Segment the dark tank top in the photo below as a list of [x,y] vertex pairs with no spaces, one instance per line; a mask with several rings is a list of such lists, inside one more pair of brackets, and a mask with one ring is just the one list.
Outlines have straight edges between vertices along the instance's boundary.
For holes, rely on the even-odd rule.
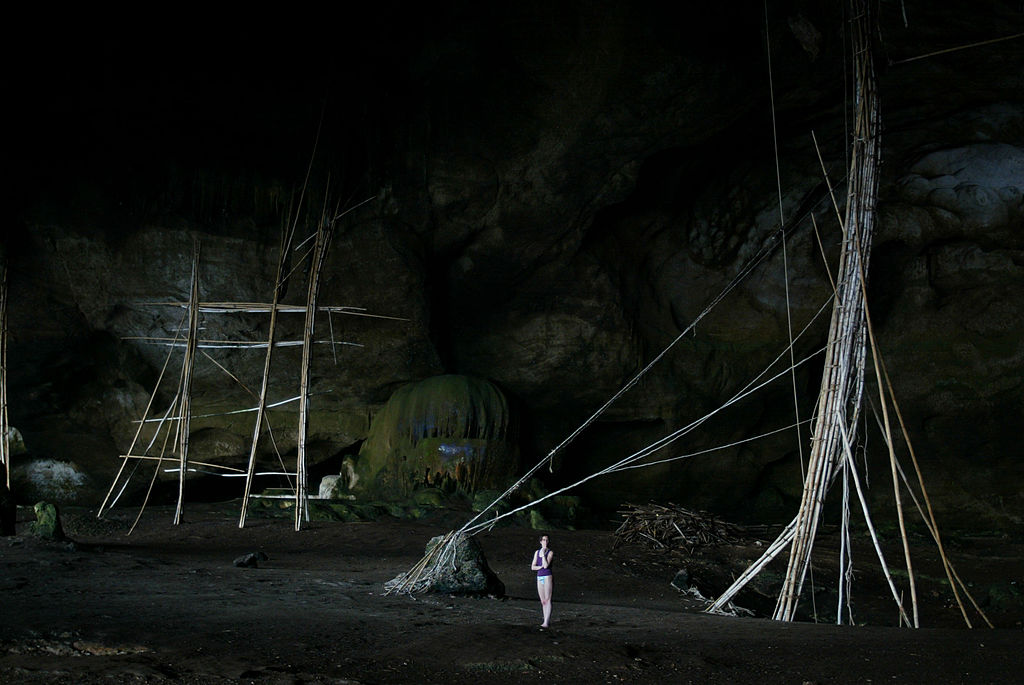
[[[548,576],[552,575],[550,568],[540,568],[537,572],[537,577]],[[542,561],[540,550],[535,553],[535,560],[534,565],[541,565],[543,560]]]

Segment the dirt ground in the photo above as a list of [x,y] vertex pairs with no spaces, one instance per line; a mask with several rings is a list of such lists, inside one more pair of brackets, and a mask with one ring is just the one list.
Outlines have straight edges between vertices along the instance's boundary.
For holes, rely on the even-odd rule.
[[[417,563],[427,541],[467,520],[456,512],[417,522],[310,522],[298,533],[285,518],[250,519],[244,530],[237,527],[237,504],[188,506],[183,524],[173,526],[171,509],[150,507],[132,536],[124,535],[136,511],[116,511],[102,521],[86,511],[63,511],[65,527],[74,543],[46,542],[31,535],[32,510],[19,513],[18,535],[0,539],[0,683],[291,683],[554,682],[797,683],[1024,683],[1019,593],[1024,546],[1004,539],[964,539],[949,543],[959,574],[977,590],[996,628],[966,629],[933,555],[920,562],[921,629],[899,628],[888,588],[877,580],[877,561],[862,554],[853,597],[856,627],[702,614],[702,602],[673,588],[671,582],[681,568],[710,590],[758,555],[763,541],[692,551],[657,551],[631,544],[615,548],[612,530],[550,531],[555,575],[553,626],[543,631],[530,561],[538,532],[524,528],[504,528],[477,535],[490,565],[506,586],[506,598],[383,595],[383,584]],[[253,551],[267,555],[255,568],[235,567],[233,560]],[[828,559],[816,570],[820,583],[828,571]]]

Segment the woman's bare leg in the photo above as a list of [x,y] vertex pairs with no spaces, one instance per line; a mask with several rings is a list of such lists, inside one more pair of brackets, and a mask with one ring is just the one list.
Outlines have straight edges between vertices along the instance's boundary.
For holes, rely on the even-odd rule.
[[553,576],[546,576],[543,583],[538,578],[538,594],[542,605],[543,617],[542,627],[549,627],[553,586]]

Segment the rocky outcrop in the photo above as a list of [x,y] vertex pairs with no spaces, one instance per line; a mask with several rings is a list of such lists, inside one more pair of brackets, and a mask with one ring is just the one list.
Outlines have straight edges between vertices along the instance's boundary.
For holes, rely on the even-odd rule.
[[430,378],[398,388],[375,418],[356,462],[351,490],[364,498],[406,498],[419,488],[434,488],[469,495],[488,488],[505,488],[514,480],[518,469],[518,426],[508,401],[501,390],[486,380],[450,374]]

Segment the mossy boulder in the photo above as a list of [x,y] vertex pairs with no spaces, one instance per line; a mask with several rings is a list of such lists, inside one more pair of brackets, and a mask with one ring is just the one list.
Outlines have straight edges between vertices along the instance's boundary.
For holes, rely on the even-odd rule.
[[361,497],[388,499],[408,499],[415,491],[427,488],[471,494],[479,490],[504,487],[517,472],[519,457],[516,425],[511,413],[508,400],[499,388],[486,380],[460,375],[441,375],[406,385],[395,391],[382,410],[372,421],[368,438],[362,446],[356,466],[353,491]]
[[63,530],[58,509],[53,503],[42,501],[35,504],[34,509],[36,517],[36,521],[33,527],[33,533],[42,539],[60,541],[65,540],[66,536]]

